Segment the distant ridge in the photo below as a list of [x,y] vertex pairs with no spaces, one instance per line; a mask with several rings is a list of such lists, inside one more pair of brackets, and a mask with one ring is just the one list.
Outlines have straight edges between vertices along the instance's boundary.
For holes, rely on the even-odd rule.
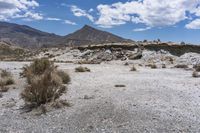
[[4,22],[0,22],[0,41],[3,41],[9,43],[13,45],[18,46],[25,48],[34,48],[47,47],[63,45],[75,45],[96,44],[102,43],[121,42],[129,42],[131,41],[110,33],[96,29],[87,25],[86,25],[81,29],[71,34],[65,36],[61,36],[41,31],[25,25],[20,25],[12,23]]
[[77,31],[64,37],[64,42],[69,43],[73,45],[90,44],[97,44],[104,43],[121,42],[129,42],[132,40],[125,39],[121,37],[115,35],[108,32],[103,31],[99,30],[87,25],[84,26],[84,27]]

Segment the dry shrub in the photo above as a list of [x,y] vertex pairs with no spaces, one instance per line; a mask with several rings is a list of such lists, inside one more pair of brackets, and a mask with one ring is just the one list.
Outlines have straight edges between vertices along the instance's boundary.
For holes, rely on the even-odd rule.
[[29,66],[24,67],[24,70],[22,74],[24,76],[28,79],[28,83],[29,83],[25,89],[21,94],[22,97],[27,105],[31,105],[29,104],[35,105],[35,107],[38,107],[49,102],[53,102],[57,99],[66,91],[66,87],[61,84],[64,82],[70,81],[68,80],[71,78],[67,77],[68,79],[65,77],[64,81],[62,78],[65,76],[62,77],[57,70],[57,68],[53,63],[46,59],[37,59]]
[[166,64],[162,64],[162,68],[166,68]]
[[149,67],[150,65],[151,69],[156,69],[157,68],[156,64],[150,64]]
[[197,71],[194,71],[192,74],[193,77],[196,78],[200,77],[200,76]]
[[86,67],[78,66],[80,67],[75,68],[75,72],[90,72],[90,69]]
[[1,77],[3,78],[7,77],[11,77],[11,72],[9,72],[6,70],[2,70],[1,73]]
[[61,77],[62,81],[64,84],[68,84],[71,80],[70,76],[66,73],[63,71],[59,70],[58,72],[57,70],[57,74]]
[[127,87],[124,85],[115,85],[115,87]]
[[184,69],[188,68],[188,65],[182,64],[178,64],[174,67],[177,68],[184,68]]
[[9,72],[5,70],[1,70],[0,77],[0,91],[3,92],[7,92],[9,88],[9,87],[6,86],[10,85],[14,84],[14,80],[13,80],[11,72]]
[[200,64],[197,64],[196,66],[195,64],[193,68],[198,72],[200,72]]
[[123,64],[126,66],[128,66],[130,64],[127,62]]
[[130,71],[137,71],[137,70],[135,66],[132,66]]

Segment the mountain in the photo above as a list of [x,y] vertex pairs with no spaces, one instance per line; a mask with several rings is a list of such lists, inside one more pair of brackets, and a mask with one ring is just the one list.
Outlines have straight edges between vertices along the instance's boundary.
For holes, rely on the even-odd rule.
[[25,25],[21,25],[10,23],[4,22],[0,22],[0,41],[8,42],[9,43],[13,44],[17,46],[28,48],[35,48],[43,46],[48,46],[58,44],[58,43],[62,38],[62,37],[57,35],[44,32],[41,31],[30,27]]
[[93,44],[107,43],[118,42],[129,42],[132,40],[125,39],[121,37],[115,35],[108,32],[102,31],[94,28],[87,25],[84,26],[84,27],[77,31],[64,37],[64,42],[68,44],[75,45]]
[[25,48],[34,48],[47,47],[63,45],[75,45],[96,44],[102,43],[121,42],[129,42],[131,41],[107,32],[96,29],[87,25],[86,25],[81,29],[71,34],[65,36],[61,36],[41,31],[25,25],[21,25],[5,22],[0,22],[0,41],[2,41],[18,46]]

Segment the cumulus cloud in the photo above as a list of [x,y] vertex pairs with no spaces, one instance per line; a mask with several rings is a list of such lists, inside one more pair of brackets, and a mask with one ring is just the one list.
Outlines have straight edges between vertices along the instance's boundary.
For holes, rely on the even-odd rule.
[[74,5],[72,5],[71,8],[72,13],[76,16],[79,17],[85,17],[89,19],[90,21],[94,22],[94,20],[93,16],[89,14],[86,10],[81,9],[78,7]]
[[39,6],[39,2],[38,4],[35,0],[0,0],[0,20],[6,20],[14,18],[18,18],[25,17],[30,19],[34,19],[39,20],[43,18],[41,14],[33,12],[34,11],[30,11]]
[[194,20],[185,26],[187,29],[200,29],[200,19],[196,19]]
[[110,28],[117,25],[122,25],[128,23],[126,22],[131,22],[135,24],[141,23],[147,26],[148,27],[159,27],[172,26],[184,20],[188,19],[188,14],[193,14],[197,16],[200,16],[200,11],[198,8],[199,3],[200,5],[200,0],[175,0],[171,1],[167,0],[137,0],[133,1],[129,1],[124,3],[120,2],[115,3],[110,5],[101,4],[97,6],[97,8],[99,16],[96,22],[95,23],[100,26],[103,27]]
[[69,20],[65,20],[64,23],[67,24],[74,25],[78,25],[76,23]]

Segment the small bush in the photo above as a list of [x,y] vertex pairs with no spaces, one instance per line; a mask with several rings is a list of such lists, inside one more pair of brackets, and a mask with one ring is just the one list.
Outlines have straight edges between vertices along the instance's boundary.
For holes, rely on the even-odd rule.
[[3,78],[12,76],[11,75],[11,73],[6,70],[2,70],[1,73],[1,77]]
[[197,71],[194,71],[192,75],[192,76],[196,78],[200,77],[200,76]]
[[0,76],[0,91],[3,92],[7,92],[9,88],[9,87],[6,86],[10,85],[14,84],[14,80],[13,80],[11,72],[5,71],[7,70],[2,70]]
[[197,72],[200,72],[200,64],[198,64],[193,67]]
[[128,66],[130,64],[127,62],[123,64],[126,66]]
[[90,72],[90,69],[86,67],[78,66],[80,67],[75,68],[75,72]]
[[[21,92],[21,97],[24,99],[26,104],[29,105],[34,105],[37,107],[43,104],[45,104],[49,102],[53,102],[57,99],[66,91],[66,87],[62,85],[63,82],[67,83],[71,80],[70,79],[69,75],[61,71],[59,71],[58,72],[57,67],[55,67],[53,63],[46,59],[38,59],[28,66],[24,67],[24,70],[22,74],[24,76],[28,79],[28,83],[29,83],[22,93]],[[41,68],[38,67],[41,66]]]
[[62,81],[64,84],[68,84],[71,80],[69,75],[63,71],[59,70],[58,72],[57,70],[57,74],[61,77]]
[[162,64],[162,68],[166,68],[166,65],[164,64]]
[[156,64],[150,64],[150,66],[152,69],[156,69],[157,68]]
[[115,87],[118,87],[116,88],[121,87],[127,87],[124,85],[115,85]]
[[188,68],[188,66],[184,64],[178,64],[174,67],[177,68],[184,68],[184,69]]
[[137,71],[137,70],[135,66],[132,66],[130,71]]
[[14,84],[14,80],[10,77],[9,78],[5,80],[5,85],[10,85]]

